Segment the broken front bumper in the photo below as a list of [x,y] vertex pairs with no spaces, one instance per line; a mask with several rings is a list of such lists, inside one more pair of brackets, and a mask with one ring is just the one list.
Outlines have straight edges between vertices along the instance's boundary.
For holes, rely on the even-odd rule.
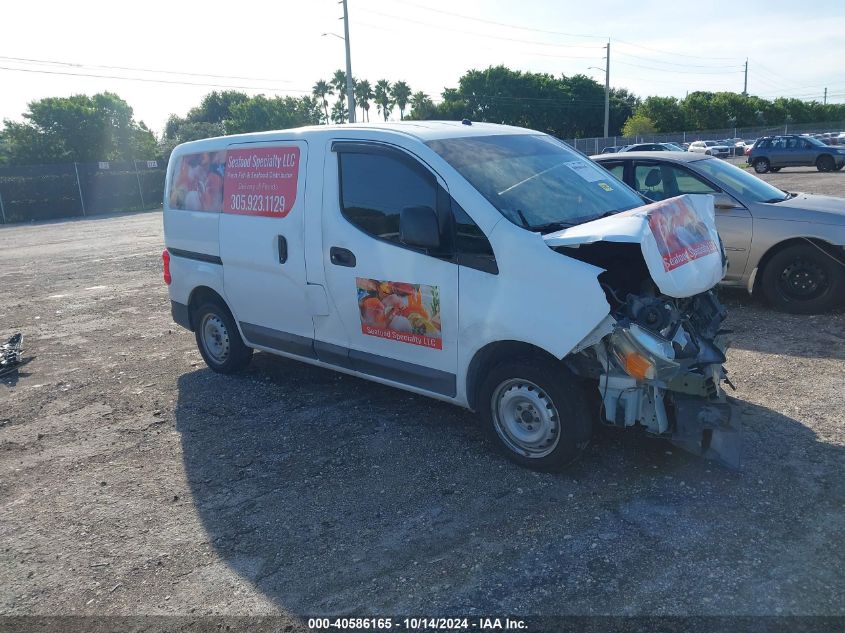
[[722,363],[729,341],[723,336],[717,336],[709,344],[699,341],[701,351],[697,360],[710,359],[705,363],[697,363],[684,369],[679,364],[668,360],[662,364],[655,354],[639,363],[652,362],[653,371],[637,371],[637,365],[632,366],[625,360],[631,356],[647,354],[645,346],[639,346],[640,354],[628,343],[622,344],[611,335],[609,351],[600,355],[607,373],[599,377],[599,387],[604,407],[605,420],[615,426],[643,426],[650,434],[667,439],[679,447],[700,456],[718,461],[732,469],[740,466],[741,440],[739,429],[731,419],[731,409],[721,385],[727,378]]

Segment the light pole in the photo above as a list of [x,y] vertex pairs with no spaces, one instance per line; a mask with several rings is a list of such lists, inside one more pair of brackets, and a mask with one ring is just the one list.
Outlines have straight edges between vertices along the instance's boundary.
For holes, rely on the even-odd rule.
[[333,33],[323,33],[322,36],[332,36],[344,41],[345,45],[346,59],[347,104],[348,112],[348,121],[352,123],[356,122],[356,118],[354,94],[354,83],[352,78],[350,45],[349,34],[349,26],[347,4],[347,0],[340,0],[339,4],[343,5],[343,15],[341,19],[344,21],[344,37]]
[[344,36],[346,55],[347,98],[349,114],[349,122],[354,123],[356,119],[355,112],[355,105],[353,89],[353,81],[351,65],[351,59],[348,15],[347,0],[340,0],[343,7]]
[[604,122],[604,138],[609,138],[609,87],[610,41],[607,42],[606,49],[606,67],[603,69],[596,67],[589,67],[589,69],[604,70],[605,74],[605,87]]

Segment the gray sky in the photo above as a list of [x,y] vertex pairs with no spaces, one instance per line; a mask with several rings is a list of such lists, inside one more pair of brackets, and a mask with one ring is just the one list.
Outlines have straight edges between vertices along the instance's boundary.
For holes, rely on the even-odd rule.
[[[742,91],[742,64],[749,57],[749,92],[765,97],[790,96],[821,99],[826,85],[830,102],[845,102],[845,1],[711,1],[683,2],[663,0],[568,2],[557,0],[349,0],[353,74],[357,78],[402,80],[438,99],[444,87],[453,87],[466,70],[500,64],[522,70],[570,75],[585,72],[602,83],[604,62],[604,43],[611,37],[611,84],[645,96],[655,94],[681,96],[694,89]],[[111,90],[129,101],[137,117],[159,133],[169,113],[183,114],[214,87],[203,84],[238,87],[251,94],[301,94],[345,64],[343,42],[322,32],[342,34],[341,9],[335,0],[259,0],[237,3],[145,0],[131,3],[95,0],[79,1],[4,2],[0,57],[0,118],[19,119],[29,100]],[[112,77],[92,78],[51,73],[107,75]],[[128,81],[113,77],[134,77],[149,81]]]

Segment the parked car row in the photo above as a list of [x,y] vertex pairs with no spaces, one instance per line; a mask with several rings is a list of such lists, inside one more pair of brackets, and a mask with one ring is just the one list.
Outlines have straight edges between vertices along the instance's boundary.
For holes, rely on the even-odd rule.
[[[625,146],[609,146],[602,149],[600,153],[605,154],[626,151],[687,151],[720,157],[741,156],[749,156],[756,142],[762,139],[751,139],[733,138],[731,139],[705,140],[698,140],[690,142],[663,142],[637,143]],[[827,146],[845,145],[845,132],[833,133],[820,133],[792,135],[807,139],[815,139]]]

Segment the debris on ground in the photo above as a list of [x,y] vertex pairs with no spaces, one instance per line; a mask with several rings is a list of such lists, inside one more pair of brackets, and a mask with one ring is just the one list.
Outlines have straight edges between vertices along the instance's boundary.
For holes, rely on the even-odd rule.
[[22,346],[23,336],[20,332],[7,339],[7,342],[0,346],[0,378],[17,370],[19,366],[23,364],[22,355]]

